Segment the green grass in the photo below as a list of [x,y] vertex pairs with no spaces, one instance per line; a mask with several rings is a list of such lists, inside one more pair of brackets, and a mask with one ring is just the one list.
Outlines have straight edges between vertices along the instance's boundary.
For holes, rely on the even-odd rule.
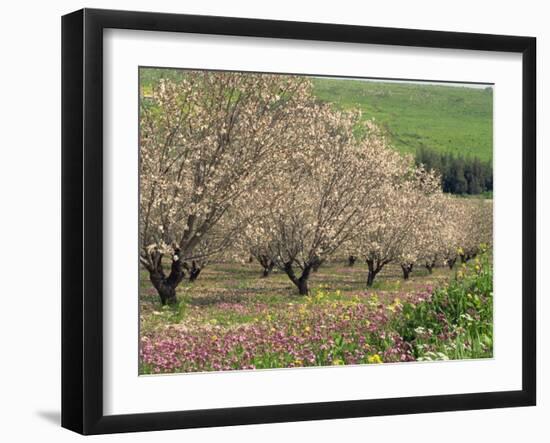
[[440,152],[450,152],[467,156],[476,156],[483,160],[492,160],[492,112],[493,94],[491,88],[485,89],[425,84],[388,83],[353,80],[314,78],[314,92],[321,100],[332,103],[343,109],[360,108],[365,119],[374,119],[383,127],[395,148],[402,152],[416,153],[417,148],[424,146]]
[[[299,304],[306,302],[306,298],[298,295],[296,288],[284,272],[276,271],[267,278],[261,278],[261,267],[255,263],[213,263],[203,270],[198,280],[191,284],[184,280],[177,288],[178,305],[162,307],[158,296],[152,287],[145,270],[140,269],[140,297],[142,321],[142,326],[146,331],[167,324],[179,324],[182,320],[192,318],[199,313],[202,320],[207,322],[214,320],[215,324],[223,325],[249,323],[256,319],[246,313],[230,312],[218,307],[228,304],[280,306],[288,303]],[[358,263],[353,267],[349,267],[342,263],[333,262],[323,265],[318,272],[311,274],[309,285],[311,290],[315,291],[321,288],[330,294],[329,301],[341,301],[362,293],[375,293],[384,301],[392,301],[399,293],[419,291],[430,285],[434,286],[447,282],[454,273],[443,267],[435,269],[431,276],[422,267],[412,272],[410,280],[404,281],[399,266],[387,265],[378,276],[372,288],[367,290],[366,279],[368,270],[366,264]],[[169,263],[165,262],[166,272],[169,272]]]

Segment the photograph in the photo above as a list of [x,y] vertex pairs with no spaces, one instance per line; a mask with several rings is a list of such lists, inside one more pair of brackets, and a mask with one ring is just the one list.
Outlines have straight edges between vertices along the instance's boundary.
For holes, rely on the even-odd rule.
[[493,358],[493,84],[371,78],[336,77],[285,73],[238,72],[139,66],[139,82],[139,240],[139,375],[240,370],[252,370],[483,359]]

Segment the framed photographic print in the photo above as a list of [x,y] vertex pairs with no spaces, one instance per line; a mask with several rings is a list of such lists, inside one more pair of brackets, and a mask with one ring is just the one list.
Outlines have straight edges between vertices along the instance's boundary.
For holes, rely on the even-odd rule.
[[536,399],[535,275],[536,243],[535,73],[536,43],[535,38],[234,18],[84,9],[62,17],[62,252],[62,426],[84,434],[92,434],[535,405]]

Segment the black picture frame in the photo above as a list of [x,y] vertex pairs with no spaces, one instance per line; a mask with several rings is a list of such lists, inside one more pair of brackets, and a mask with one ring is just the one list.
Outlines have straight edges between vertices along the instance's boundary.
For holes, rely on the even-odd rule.
[[[82,434],[95,434],[294,421],[525,406],[536,405],[536,94],[536,38],[525,37],[386,28],[158,13],[83,9],[64,16],[62,20],[62,426]],[[103,301],[102,297],[103,237],[103,143],[103,30],[108,28],[324,41],[522,53],[523,74],[522,121],[523,244],[522,276],[522,390],[511,391],[330,402],[118,415],[103,415]]]

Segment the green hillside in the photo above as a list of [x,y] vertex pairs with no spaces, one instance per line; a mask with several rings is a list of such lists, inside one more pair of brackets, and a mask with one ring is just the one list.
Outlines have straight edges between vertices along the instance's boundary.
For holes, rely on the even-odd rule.
[[466,156],[476,156],[482,161],[492,160],[492,129],[493,95],[492,88],[480,89],[461,87],[425,84],[389,83],[355,80],[313,78],[315,94],[322,100],[343,108],[361,108],[364,118],[374,118],[384,128],[393,144],[399,151],[415,153],[421,146],[440,152],[449,152]]

